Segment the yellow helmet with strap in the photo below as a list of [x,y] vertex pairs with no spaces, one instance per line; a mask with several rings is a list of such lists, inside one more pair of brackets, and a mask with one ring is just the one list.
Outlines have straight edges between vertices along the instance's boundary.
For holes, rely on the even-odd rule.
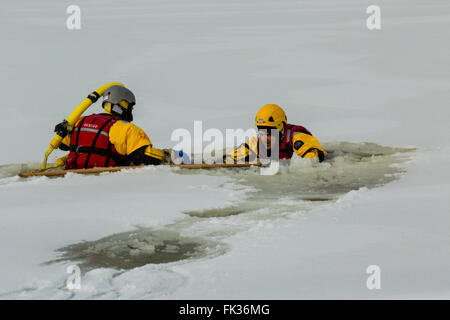
[[283,109],[279,106],[275,104],[267,104],[261,108],[258,112],[256,116],[255,122],[255,126],[260,127],[269,127],[278,129],[278,131],[281,131],[287,122],[287,118],[285,113]]

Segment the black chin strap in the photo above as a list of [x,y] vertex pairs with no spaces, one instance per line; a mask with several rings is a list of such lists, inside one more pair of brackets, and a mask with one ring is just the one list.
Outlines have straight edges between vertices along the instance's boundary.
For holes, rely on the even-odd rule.
[[132,122],[133,120],[132,109],[130,108],[128,109],[122,108],[123,112],[121,116],[122,116],[122,117],[125,121]]
[[118,104],[113,104],[111,108],[111,113],[119,116],[124,120],[128,122],[132,122],[133,121],[132,108],[130,107],[127,109]]

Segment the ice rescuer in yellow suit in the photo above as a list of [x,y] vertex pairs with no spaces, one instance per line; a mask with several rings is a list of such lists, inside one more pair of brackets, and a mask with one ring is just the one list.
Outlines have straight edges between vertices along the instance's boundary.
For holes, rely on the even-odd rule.
[[[229,163],[254,161],[262,155],[270,157],[272,145],[272,129],[276,129],[278,133],[279,139],[278,143],[279,149],[279,159],[289,159],[295,155],[304,158],[312,159],[317,158],[321,163],[325,158],[327,153],[322,147],[317,139],[303,126],[288,124],[285,112],[281,107],[275,104],[267,104],[260,109],[256,115],[255,124],[257,126],[259,139],[255,137],[251,137],[248,142],[243,144],[232,152],[224,156],[224,162]],[[260,150],[261,147],[266,150]],[[261,138],[261,143],[258,142]]]
[[94,114],[81,118],[76,124],[73,131],[65,137],[60,147],[62,151],[70,151],[69,155],[58,160],[59,164],[65,164],[65,169],[74,169],[136,165],[155,165],[170,162],[170,151],[155,148],[145,132],[140,128],[132,123],[133,119],[132,111],[136,102],[134,94],[127,88],[116,85],[108,88],[104,94],[102,106],[106,112],[101,114]]

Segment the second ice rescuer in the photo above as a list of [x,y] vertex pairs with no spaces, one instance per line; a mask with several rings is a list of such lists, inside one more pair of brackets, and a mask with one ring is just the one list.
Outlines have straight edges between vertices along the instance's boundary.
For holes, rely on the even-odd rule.
[[[273,104],[267,104],[258,111],[256,116],[255,123],[258,130],[258,138],[252,136],[248,142],[243,144],[232,152],[224,156],[224,162],[229,163],[253,161],[263,155],[271,156],[272,140],[272,129],[277,129],[279,140],[277,144],[279,149],[279,159],[289,159],[294,156],[311,159],[316,158],[321,162],[324,160],[327,154],[317,139],[305,127],[298,125],[288,124],[286,115],[284,111],[279,105]],[[259,150],[263,148],[267,150]],[[258,142],[261,138],[261,143]]]

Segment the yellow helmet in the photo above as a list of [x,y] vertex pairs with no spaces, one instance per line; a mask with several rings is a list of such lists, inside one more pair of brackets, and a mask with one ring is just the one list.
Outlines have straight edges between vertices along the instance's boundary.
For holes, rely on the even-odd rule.
[[283,109],[279,106],[275,104],[267,104],[260,109],[256,115],[255,124],[258,127],[270,127],[277,128],[280,132],[284,126],[287,122],[287,118],[285,113]]

